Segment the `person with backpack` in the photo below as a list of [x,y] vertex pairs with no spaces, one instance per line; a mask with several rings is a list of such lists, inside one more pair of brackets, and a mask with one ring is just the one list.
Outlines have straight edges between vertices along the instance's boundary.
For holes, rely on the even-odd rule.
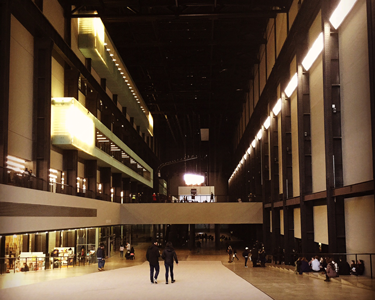
[[178,265],[178,261],[176,253],[171,242],[166,243],[166,247],[162,254],[162,258],[163,258],[166,271],[165,276],[166,280],[166,284],[168,284],[169,271],[170,269],[171,283],[175,283],[173,269],[174,260]]

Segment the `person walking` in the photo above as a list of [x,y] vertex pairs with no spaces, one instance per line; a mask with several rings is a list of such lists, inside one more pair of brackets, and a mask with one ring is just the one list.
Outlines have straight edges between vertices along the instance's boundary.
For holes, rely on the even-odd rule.
[[174,260],[178,265],[178,261],[176,253],[171,242],[166,243],[166,247],[162,254],[162,258],[163,258],[166,271],[165,276],[166,280],[166,284],[168,284],[168,281],[169,271],[170,269],[171,283],[175,283],[173,269]]
[[159,263],[159,259],[160,255],[159,250],[157,245],[158,245],[157,241],[155,241],[148,249],[146,253],[146,258],[148,262],[149,260],[150,270],[150,277],[151,283],[153,283],[157,284],[157,279],[160,269]]
[[100,243],[100,245],[98,249],[97,248],[97,253],[98,269],[100,271],[104,270],[105,260],[105,254],[104,243]]
[[233,248],[233,262],[235,258],[238,260],[240,259],[237,257],[237,252],[235,248]]
[[246,247],[242,254],[242,255],[245,259],[245,268],[249,267],[247,265],[247,263],[249,256],[250,251],[249,251],[248,247]]
[[232,261],[232,255],[233,251],[231,246],[229,245],[227,249],[228,256],[229,258],[228,262],[231,263]]
[[120,253],[120,257],[123,258],[124,248],[125,247],[121,244],[119,249]]

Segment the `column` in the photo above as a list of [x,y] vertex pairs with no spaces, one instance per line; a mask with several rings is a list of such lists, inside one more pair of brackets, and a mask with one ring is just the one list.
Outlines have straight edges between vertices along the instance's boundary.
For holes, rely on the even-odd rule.
[[114,189],[114,197],[113,202],[121,203],[121,199],[122,183],[122,173],[113,173],[112,176],[112,186]]
[[220,224],[215,224],[215,248],[216,250],[220,250]]
[[36,160],[36,177],[43,179],[43,186],[38,186],[38,189],[48,190],[50,156],[51,134],[51,81],[52,59],[51,60],[53,46],[53,42],[47,38],[39,37],[35,37],[34,40],[34,113],[33,130],[35,133],[35,137],[33,150]]
[[65,174],[66,181],[65,181],[68,186],[67,189],[67,193],[71,195],[76,195],[77,193],[77,187],[78,165],[78,150],[64,150],[63,153],[63,170]]
[[[7,183],[7,173],[5,167],[6,156],[8,155],[8,126],[9,104],[9,87],[10,55],[10,29],[11,15],[9,5],[9,1],[2,1],[0,4],[0,54],[1,52],[0,61],[0,108],[1,106],[0,115],[0,167],[4,169],[0,169],[0,183]],[[0,257],[4,257],[4,253],[0,251]]]
[[190,224],[190,229],[189,244],[189,248],[190,250],[194,250],[195,248],[195,224]]
[[95,160],[86,160],[85,163],[85,171],[84,169],[85,174],[85,178],[87,178],[87,191],[86,193],[88,197],[95,198],[97,193],[97,161]]
[[102,184],[102,191],[104,199],[104,200],[109,201],[110,201],[111,187],[111,168],[109,167],[101,167],[100,170],[100,181]]

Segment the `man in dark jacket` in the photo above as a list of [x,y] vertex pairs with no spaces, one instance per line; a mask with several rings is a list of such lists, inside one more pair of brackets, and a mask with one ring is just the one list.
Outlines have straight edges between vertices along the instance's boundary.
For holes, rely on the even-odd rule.
[[242,255],[245,259],[245,268],[247,268],[247,263],[249,256],[250,251],[249,251],[248,247],[246,247],[242,254]]
[[168,278],[169,268],[170,270],[171,278],[171,282],[174,283],[175,282],[174,278],[173,267],[174,260],[178,265],[178,261],[176,253],[174,250],[171,242],[166,243],[166,247],[162,254],[162,258],[163,258],[166,271],[165,275],[166,279],[166,284],[168,284]]
[[104,243],[100,243],[100,245],[98,249],[97,250],[97,256],[98,266],[98,270],[101,271],[104,269],[105,261],[105,254]]
[[[147,251],[146,256],[147,261],[149,261],[150,269],[150,277],[151,283],[153,283],[157,284],[157,279],[160,269],[159,262],[160,252],[159,254],[158,243],[154,241],[153,245],[150,246]],[[155,270],[155,275],[154,273]]]

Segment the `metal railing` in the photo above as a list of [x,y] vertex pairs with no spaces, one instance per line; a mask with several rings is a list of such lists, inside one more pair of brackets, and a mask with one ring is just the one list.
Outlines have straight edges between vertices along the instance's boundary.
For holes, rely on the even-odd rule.
[[[291,257],[297,258],[300,257],[304,257],[308,258],[317,256],[319,257],[332,258],[336,261],[338,261],[340,257],[341,258],[345,259],[347,261],[348,257],[351,261],[351,258],[355,258],[353,259],[356,263],[361,257],[361,259],[364,257],[369,257],[369,267],[367,263],[364,268],[370,268],[370,274],[371,280],[373,277],[373,261],[372,257],[375,256],[375,253],[290,253]],[[284,257],[287,254],[283,254]]]

